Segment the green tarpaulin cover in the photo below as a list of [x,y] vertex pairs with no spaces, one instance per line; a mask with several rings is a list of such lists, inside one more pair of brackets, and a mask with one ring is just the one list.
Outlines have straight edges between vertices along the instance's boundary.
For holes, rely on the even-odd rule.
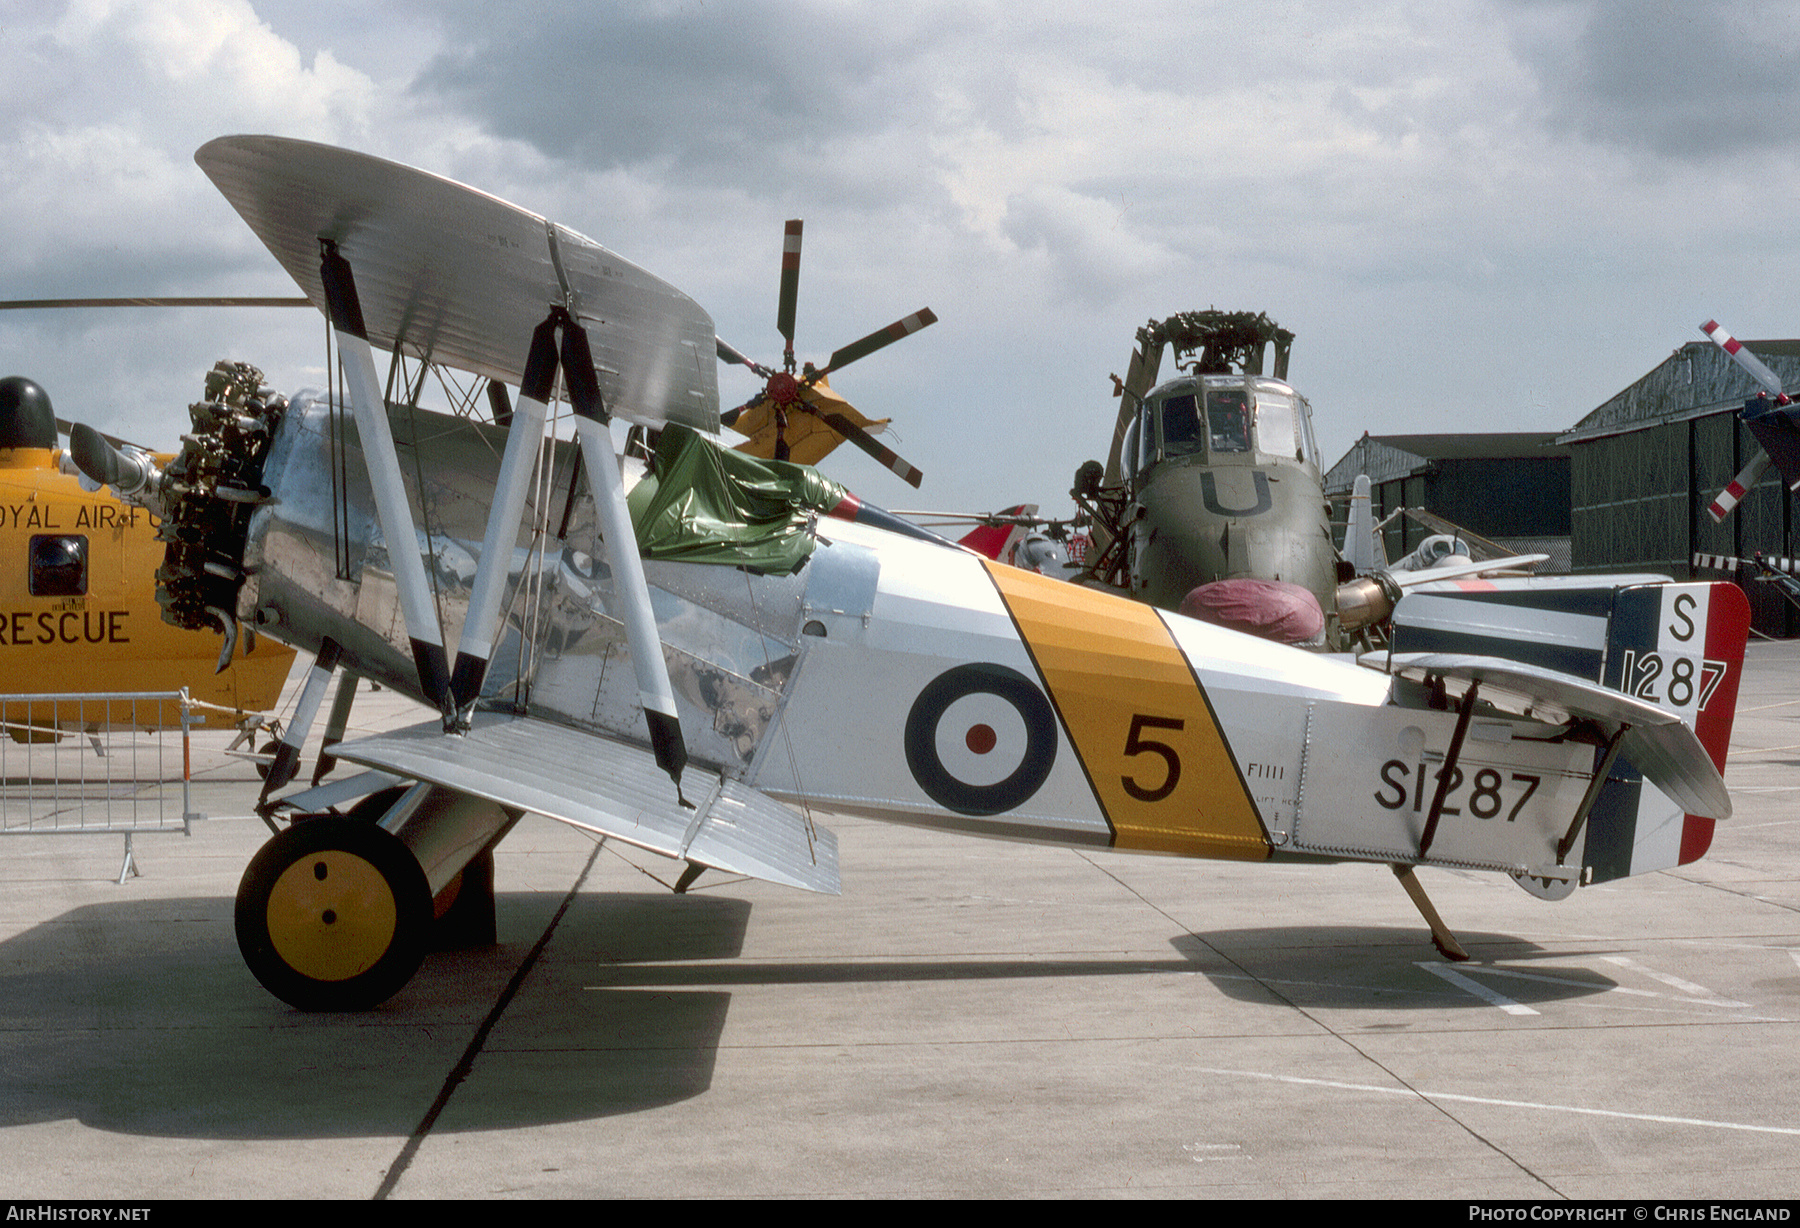
[[671,424],[663,428],[650,473],[630,492],[629,505],[641,555],[646,559],[742,566],[761,573],[786,574],[799,569],[814,548],[814,538],[805,530],[810,514],[827,512],[846,497],[846,489],[807,466],[756,458],[723,448],[685,426]]

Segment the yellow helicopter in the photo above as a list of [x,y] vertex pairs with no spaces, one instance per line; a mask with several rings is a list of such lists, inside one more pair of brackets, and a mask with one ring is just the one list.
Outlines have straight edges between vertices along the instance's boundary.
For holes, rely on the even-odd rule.
[[[219,635],[178,629],[164,621],[156,597],[156,572],[165,552],[158,521],[146,509],[122,503],[110,490],[86,490],[79,476],[62,471],[56,421],[48,394],[29,378],[0,378],[0,553],[12,563],[0,568],[0,695],[63,695],[186,690],[197,706],[196,719],[210,727],[252,729],[256,715],[275,709],[295,653],[274,641],[231,635],[223,653]],[[160,713],[117,700],[83,704],[77,721],[52,701],[7,707],[7,732],[17,741],[60,738],[72,723],[89,730],[105,725],[151,727],[174,720],[172,710]]]

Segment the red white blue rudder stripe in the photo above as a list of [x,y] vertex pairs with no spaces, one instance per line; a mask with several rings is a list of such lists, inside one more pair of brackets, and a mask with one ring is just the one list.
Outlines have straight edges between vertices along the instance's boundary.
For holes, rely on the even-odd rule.
[[[1749,622],[1749,604],[1740,589],[1729,583],[1636,586],[1619,590],[1614,600],[1603,683],[1677,714],[1692,727],[1722,773],[1736,705]],[[1608,782],[1589,817],[1584,859],[1590,882],[1600,882],[1690,863],[1708,851],[1715,821],[1688,814],[1645,780],[1623,757],[1615,762]]]

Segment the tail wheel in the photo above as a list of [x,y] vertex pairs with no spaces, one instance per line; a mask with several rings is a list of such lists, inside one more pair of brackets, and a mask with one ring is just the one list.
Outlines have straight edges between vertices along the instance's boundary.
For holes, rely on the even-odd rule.
[[300,821],[266,843],[249,864],[238,890],[235,915],[238,944],[249,969],[271,993],[303,1011],[339,1011],[371,1008],[394,994],[411,979],[423,957],[432,916],[432,901],[426,878],[415,857],[399,839],[368,821],[325,817]]

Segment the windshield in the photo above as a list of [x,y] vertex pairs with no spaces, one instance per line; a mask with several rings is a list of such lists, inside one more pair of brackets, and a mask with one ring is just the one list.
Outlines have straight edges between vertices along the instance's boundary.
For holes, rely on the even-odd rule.
[[1190,393],[1168,397],[1162,407],[1162,431],[1164,454],[1167,458],[1199,453],[1203,446],[1199,425],[1196,396]]
[[1216,453],[1240,453],[1250,450],[1248,397],[1244,389],[1210,389],[1207,394],[1207,410],[1211,452]]
[[1138,472],[1144,473],[1160,459],[1207,455],[1220,456],[1256,452],[1283,458],[1317,462],[1306,402],[1290,389],[1270,381],[1256,380],[1248,387],[1236,381],[1222,387],[1208,379],[1206,387],[1175,390],[1160,399],[1148,399],[1125,444],[1127,461],[1135,454]]
[[1258,391],[1256,398],[1256,416],[1259,450],[1270,454],[1298,459],[1302,458],[1295,399],[1291,394],[1263,389]]

